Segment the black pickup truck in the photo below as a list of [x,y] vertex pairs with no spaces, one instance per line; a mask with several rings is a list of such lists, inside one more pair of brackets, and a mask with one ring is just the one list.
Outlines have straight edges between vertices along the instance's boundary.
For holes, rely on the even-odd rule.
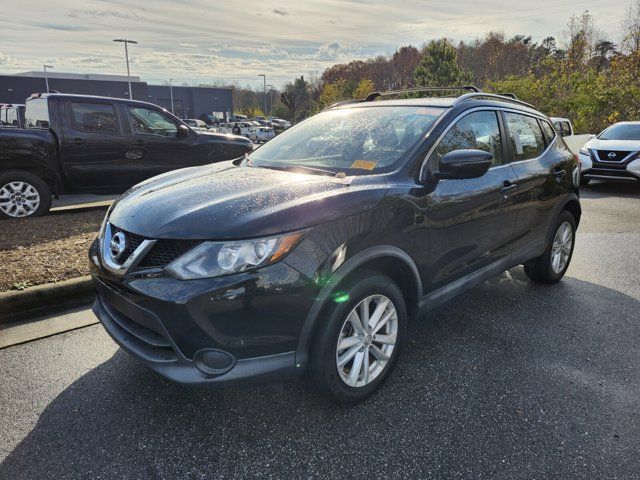
[[26,101],[24,128],[0,128],[0,219],[42,215],[49,210],[53,196],[71,193],[118,193],[146,179],[168,171],[191,166],[207,164],[237,158],[252,150],[252,143],[244,137],[223,134],[196,132],[164,109],[149,103],[124,99],[64,94],[35,94]]

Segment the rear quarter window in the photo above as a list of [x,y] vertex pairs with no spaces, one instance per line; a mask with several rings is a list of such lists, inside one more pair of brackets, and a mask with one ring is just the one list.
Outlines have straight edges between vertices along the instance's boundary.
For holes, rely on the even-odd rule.
[[26,104],[25,119],[25,126],[28,128],[38,128],[49,129],[50,127],[49,112],[46,98],[36,98],[27,100]]

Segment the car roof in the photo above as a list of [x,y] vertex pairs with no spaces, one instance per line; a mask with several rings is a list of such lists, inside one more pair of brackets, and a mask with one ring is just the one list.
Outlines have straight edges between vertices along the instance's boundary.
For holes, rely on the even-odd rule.
[[468,94],[457,97],[440,97],[418,98],[387,100],[363,101],[356,100],[338,103],[328,108],[329,109],[364,108],[376,106],[404,106],[427,107],[445,108],[460,107],[461,109],[465,107],[472,108],[478,106],[485,106],[499,108],[506,108],[519,110],[525,113],[530,113],[539,116],[547,117],[532,106],[521,101],[506,97],[502,98],[498,95],[494,94],[473,93],[475,94]]
[[30,100],[40,98],[60,98],[81,99],[85,99],[107,101],[116,103],[137,104],[148,106],[151,106],[165,110],[164,108],[155,104],[148,102],[137,100],[131,100],[127,98],[111,97],[90,95],[78,94],[56,93],[40,93],[31,95],[27,100]]
[[614,124],[612,125],[640,125],[640,121],[620,121],[622,122],[617,122]]

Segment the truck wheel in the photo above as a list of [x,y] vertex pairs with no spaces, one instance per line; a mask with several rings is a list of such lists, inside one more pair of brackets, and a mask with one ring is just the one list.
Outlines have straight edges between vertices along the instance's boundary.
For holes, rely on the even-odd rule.
[[527,276],[532,280],[543,283],[556,283],[563,277],[570,263],[575,243],[575,239],[576,225],[574,216],[566,210],[561,212],[554,226],[553,235],[550,239],[544,253],[539,257],[524,264],[524,269]]
[[51,190],[45,182],[39,177],[28,172],[18,171],[9,171],[4,173],[0,174],[0,219],[5,219],[40,216],[48,212],[51,206],[52,198]]
[[311,366],[314,382],[320,392],[333,401],[345,404],[359,402],[375,392],[383,383],[395,365],[406,330],[407,320],[405,300],[399,287],[388,277],[373,271],[367,271],[351,278],[333,297],[323,315],[311,354]]

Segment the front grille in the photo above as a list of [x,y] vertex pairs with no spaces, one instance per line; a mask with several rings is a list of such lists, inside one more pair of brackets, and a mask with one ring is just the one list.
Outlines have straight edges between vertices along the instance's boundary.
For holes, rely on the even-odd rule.
[[[199,240],[158,239],[154,245],[140,262],[136,268],[163,268],[202,242]],[[112,233],[123,232],[127,240],[127,245],[125,251],[120,257],[121,263],[125,262],[147,237],[135,234],[124,230],[111,224]]]
[[120,259],[119,263],[124,263],[145,239],[145,238],[139,235],[131,233],[112,225],[111,228],[113,234],[120,232],[124,233],[127,240],[125,250],[119,258]]
[[162,268],[169,264],[202,242],[198,240],[177,240],[159,239],[138,266],[141,268]]
[[[620,162],[632,152],[628,151],[624,151],[602,150],[596,150],[598,157],[600,161],[611,162]],[[611,153],[616,156],[612,158],[608,158]]]

